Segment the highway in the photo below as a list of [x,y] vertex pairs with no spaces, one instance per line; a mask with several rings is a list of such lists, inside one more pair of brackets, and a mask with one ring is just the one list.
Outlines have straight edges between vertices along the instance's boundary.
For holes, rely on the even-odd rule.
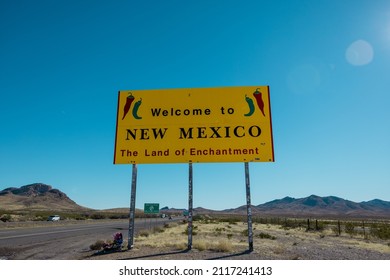
[[[37,260],[55,259],[56,260],[74,260],[79,259],[88,254],[93,254],[89,246],[99,240],[112,240],[113,233],[122,232],[125,241],[127,242],[129,222],[128,220],[105,220],[103,221],[81,221],[69,223],[66,221],[60,222],[42,222],[35,227],[29,226],[11,229],[0,229],[0,259]],[[146,229],[150,229],[157,226],[161,226],[165,223],[171,222],[172,220],[156,218],[150,219],[135,219],[135,235],[139,230]]]

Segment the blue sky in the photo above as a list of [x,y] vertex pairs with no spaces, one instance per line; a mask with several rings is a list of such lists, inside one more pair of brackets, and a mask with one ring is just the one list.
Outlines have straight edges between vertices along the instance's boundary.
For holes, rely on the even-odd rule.
[[[117,92],[121,90],[270,85],[275,157],[275,163],[250,163],[251,201],[255,205],[286,196],[298,198],[314,194],[322,196],[333,195],[358,202],[379,198],[390,202],[390,78],[390,1],[320,1],[51,1],[8,1],[0,0],[0,128],[0,189],[40,182],[48,184],[63,191],[80,205],[97,209],[129,206],[132,165],[113,165],[117,102]],[[194,163],[194,205],[214,209],[234,208],[245,204],[244,163]],[[185,208],[188,204],[188,164],[139,164],[136,206],[143,209],[143,203],[156,202],[163,206]]]

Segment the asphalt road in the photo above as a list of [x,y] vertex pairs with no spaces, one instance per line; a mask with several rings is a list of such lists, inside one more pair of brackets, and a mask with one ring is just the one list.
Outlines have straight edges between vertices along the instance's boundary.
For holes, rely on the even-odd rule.
[[[94,252],[88,248],[98,240],[112,240],[113,233],[122,232],[124,239],[127,240],[128,234],[129,220],[108,220],[106,221],[81,221],[76,223],[54,222],[45,222],[37,227],[24,227],[12,229],[0,229],[0,259],[37,260],[55,259],[56,260],[74,260],[82,258],[86,254]],[[157,226],[163,226],[163,224],[174,220],[163,219],[159,218],[135,220],[135,235],[139,230],[146,229],[150,229]]]

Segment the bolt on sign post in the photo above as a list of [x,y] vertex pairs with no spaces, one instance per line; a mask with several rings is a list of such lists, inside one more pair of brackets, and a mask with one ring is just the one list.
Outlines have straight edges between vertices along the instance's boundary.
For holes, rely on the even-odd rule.
[[[274,157],[269,86],[245,86],[240,87],[169,89],[155,90],[127,90],[119,91],[114,156],[114,164],[178,163],[189,163],[190,178],[189,183],[189,206],[192,206],[192,163],[217,162],[274,162]],[[192,212],[189,208],[189,229],[192,229]],[[252,214],[248,207],[248,217]],[[249,189],[249,180],[246,188]]]

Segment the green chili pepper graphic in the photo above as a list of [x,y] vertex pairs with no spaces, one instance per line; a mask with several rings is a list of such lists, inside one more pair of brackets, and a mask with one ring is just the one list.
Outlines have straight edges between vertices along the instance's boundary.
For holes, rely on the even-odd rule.
[[250,116],[254,113],[255,109],[255,107],[252,99],[250,98],[246,95],[245,94],[245,99],[247,103],[249,108],[249,111],[246,115],[245,113],[244,116]]
[[142,119],[142,117],[138,116],[138,110],[142,102],[142,97],[140,100],[135,103],[132,111],[132,114],[135,119]]

